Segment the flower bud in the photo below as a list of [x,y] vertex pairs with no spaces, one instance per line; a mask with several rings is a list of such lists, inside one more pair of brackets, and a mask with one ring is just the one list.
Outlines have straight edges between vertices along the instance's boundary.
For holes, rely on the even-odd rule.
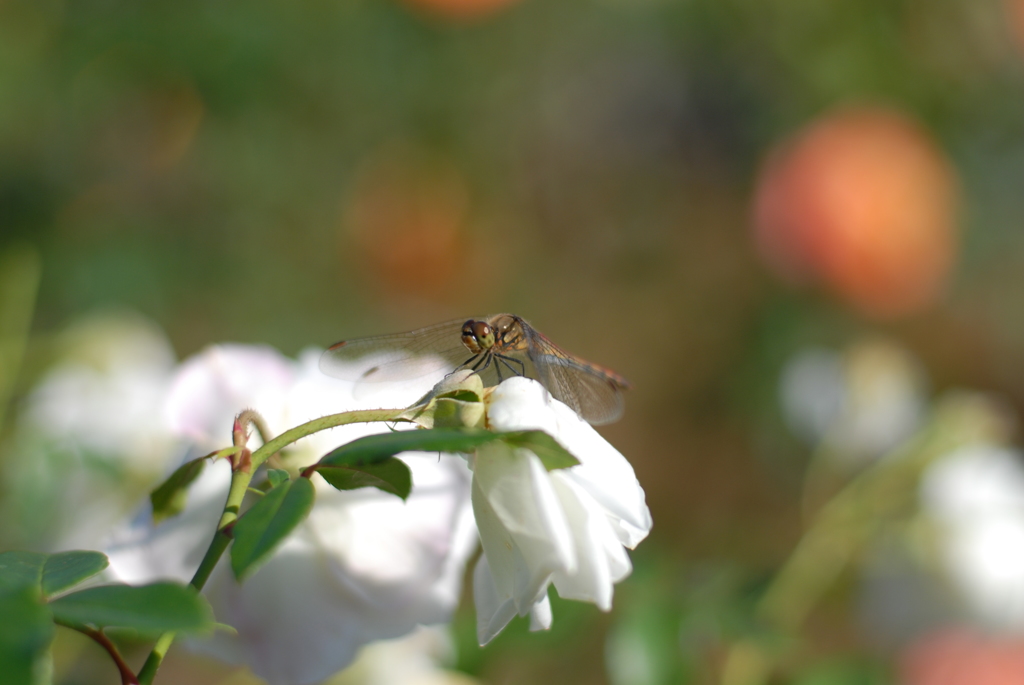
[[426,395],[407,410],[406,417],[427,428],[484,427],[485,404],[482,399],[485,393],[482,380],[479,375],[469,370],[459,370],[445,377]]

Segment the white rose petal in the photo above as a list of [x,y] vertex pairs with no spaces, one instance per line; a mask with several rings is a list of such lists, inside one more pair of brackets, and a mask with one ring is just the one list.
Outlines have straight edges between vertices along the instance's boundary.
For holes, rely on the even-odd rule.
[[533,380],[516,377],[502,383],[490,394],[487,417],[489,428],[499,431],[538,429],[549,433],[580,461],[580,465],[548,473],[536,456],[524,449],[512,449],[500,442],[481,447],[473,459],[473,505],[484,553],[474,571],[474,594],[478,615],[478,640],[485,645],[516,615],[531,615],[531,627],[549,627],[552,619],[546,588],[553,583],[561,596],[591,602],[606,612],[611,606],[614,584],[629,575],[632,567],[623,546],[634,548],[650,531],[651,519],[642,490],[629,463],[594,430]]
[[561,570],[572,571],[577,567],[568,525],[548,474],[537,457],[523,450],[514,450],[501,443],[492,443],[481,448],[474,460],[473,489],[473,508],[484,551],[488,558],[498,595],[503,601],[511,601],[518,614],[525,616],[533,604],[539,600],[554,573]]
[[568,474],[553,473],[551,477],[563,509],[570,522],[575,554],[579,560],[578,568],[556,572],[552,578],[560,597],[594,603],[603,611],[610,611],[614,584],[627,576],[632,569],[629,559],[604,510],[585,490],[571,480]]
[[473,585],[474,603],[476,611],[478,640],[481,646],[485,645],[498,635],[517,613],[516,607],[512,600],[511,593],[500,594],[486,556],[482,554],[475,566],[473,576]]
[[530,631],[549,630],[553,621],[553,613],[549,597],[545,594],[540,600],[531,607],[530,614]]

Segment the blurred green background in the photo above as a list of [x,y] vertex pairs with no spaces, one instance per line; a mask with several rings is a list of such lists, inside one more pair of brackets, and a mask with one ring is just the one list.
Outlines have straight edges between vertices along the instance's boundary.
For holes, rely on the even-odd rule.
[[[402,330],[462,316],[514,311],[567,350],[617,370],[632,381],[625,419],[601,431],[634,465],[656,522],[652,535],[634,555],[635,575],[617,589],[614,612],[557,601],[553,633],[528,636],[519,624],[482,652],[472,645],[472,606],[464,606],[456,623],[460,667],[488,683],[605,683],[608,636],[640,640],[656,653],[650,683],[713,682],[729,637],[747,630],[746,606],[800,536],[799,483],[811,450],[791,436],[780,419],[776,388],[784,361],[806,345],[843,345],[866,334],[885,334],[922,359],[935,390],[964,385],[994,391],[1024,410],[1024,4],[1019,0],[515,0],[509,2],[353,0],[140,3],[123,0],[0,0],[0,255],[29,246],[38,253],[42,272],[27,354],[14,393],[24,393],[52,360],[52,337],[83,315],[112,308],[137,310],[167,331],[180,359],[219,341],[268,342],[290,355],[343,338]],[[954,261],[942,293],[898,316],[877,317],[826,287],[792,285],[760,257],[752,226],[760,170],[773,145],[846,104],[889,108],[923,130],[956,178]],[[850,583],[830,594],[791,678],[807,684],[885,682],[892,656],[859,627]]]

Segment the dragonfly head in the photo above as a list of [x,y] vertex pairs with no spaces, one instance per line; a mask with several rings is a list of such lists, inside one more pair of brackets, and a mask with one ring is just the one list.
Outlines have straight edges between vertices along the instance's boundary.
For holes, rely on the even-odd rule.
[[465,346],[474,354],[478,354],[483,351],[491,349],[495,343],[495,337],[494,332],[490,325],[483,321],[475,320],[470,320],[466,321],[462,328],[461,338]]

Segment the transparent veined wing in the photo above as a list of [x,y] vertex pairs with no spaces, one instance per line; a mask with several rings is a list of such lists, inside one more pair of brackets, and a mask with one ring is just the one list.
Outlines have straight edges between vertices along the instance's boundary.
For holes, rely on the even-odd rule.
[[[405,386],[411,381],[435,383],[443,376],[467,364],[478,373],[486,388],[514,375],[524,375],[540,382],[552,396],[569,406],[583,419],[595,425],[613,422],[623,414],[624,402],[621,390],[630,386],[627,381],[613,372],[564,352],[522,319],[513,315],[503,314],[471,319],[488,322],[491,327],[513,336],[474,355],[462,341],[462,331],[467,319],[459,319],[403,333],[360,338],[335,344],[322,355],[319,368],[328,375],[357,383],[354,391],[357,397],[369,392],[369,386],[382,387],[387,383],[400,382]],[[520,327],[525,340],[521,345],[515,335],[516,326]]]
[[554,397],[569,406],[584,420],[594,425],[606,424],[619,420],[624,410],[624,399],[621,391],[629,386],[625,379],[607,370],[566,353],[549,341],[546,337],[531,329],[530,354],[540,381]]
[[415,379],[430,375],[443,375],[451,372],[473,355],[461,342],[461,329],[466,317],[402,333],[367,337],[339,342],[324,352],[319,363],[320,370],[330,376],[346,380],[369,382],[389,382]]

